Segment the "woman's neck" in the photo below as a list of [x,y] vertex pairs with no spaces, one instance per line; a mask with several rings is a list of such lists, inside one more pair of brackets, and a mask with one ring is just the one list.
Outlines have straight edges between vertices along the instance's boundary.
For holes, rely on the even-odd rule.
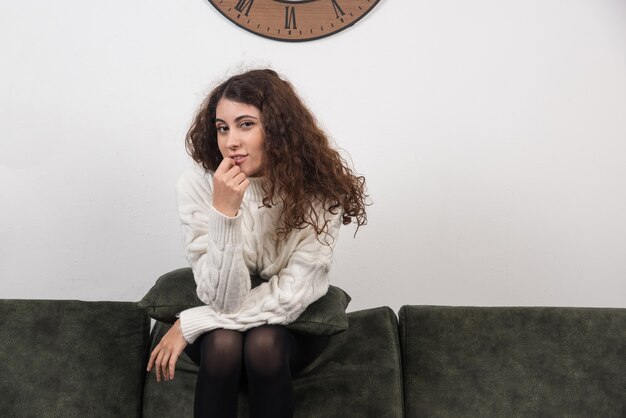
[[263,185],[267,179],[264,177],[248,177],[250,184],[245,193],[245,197],[253,201],[260,202],[263,200],[264,193],[263,189]]

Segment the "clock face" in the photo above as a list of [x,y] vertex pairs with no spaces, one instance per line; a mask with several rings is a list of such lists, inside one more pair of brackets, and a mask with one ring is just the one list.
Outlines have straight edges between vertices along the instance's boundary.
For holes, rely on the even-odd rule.
[[316,39],[331,35],[353,25],[370,11],[380,0],[208,0],[211,4],[230,20],[242,28],[261,36],[282,41],[304,41]]

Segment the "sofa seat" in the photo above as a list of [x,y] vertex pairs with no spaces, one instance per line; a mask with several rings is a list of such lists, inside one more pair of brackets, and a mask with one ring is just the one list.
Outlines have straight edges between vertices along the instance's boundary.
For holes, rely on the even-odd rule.
[[[402,384],[397,316],[388,306],[348,313],[349,329],[332,337],[321,355],[311,364],[294,378],[295,417],[341,418],[354,417],[398,418],[403,417]],[[166,417],[176,418],[193,416],[193,402],[197,367],[184,353],[179,359],[173,381],[156,383],[154,372],[146,377],[144,397],[144,418]],[[155,346],[170,326],[158,322],[152,332],[152,346]],[[248,403],[246,394],[244,390],[240,394],[239,417],[248,417]]]

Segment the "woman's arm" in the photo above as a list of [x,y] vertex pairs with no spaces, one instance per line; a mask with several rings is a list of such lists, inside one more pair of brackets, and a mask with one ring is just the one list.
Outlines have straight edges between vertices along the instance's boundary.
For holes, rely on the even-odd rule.
[[153,350],[149,359],[147,367],[147,372],[151,371],[154,366],[155,369],[157,382],[160,382],[162,377],[165,381],[174,379],[175,371],[175,367],[177,360],[187,345],[182,333],[179,319],[172,326]]
[[329,245],[323,243],[325,235],[318,236],[312,228],[291,231],[298,238],[286,267],[268,281],[250,291],[237,311],[230,313],[219,313],[213,306],[202,306],[183,311],[180,316],[181,326],[185,340],[191,343],[200,335],[213,329],[220,328],[243,331],[265,324],[277,324],[284,325],[294,321],[308,306],[326,293],[329,285],[328,273],[331,266],[333,249],[341,226],[341,214],[336,214],[329,219]]
[[182,225],[185,254],[192,268],[197,285],[198,297],[205,303],[217,312],[229,313],[237,311],[250,291],[250,275],[243,258],[242,217],[240,212],[233,217],[226,216],[212,206],[213,192],[213,176],[207,175],[200,169],[195,167],[182,175],[176,186],[179,215]]

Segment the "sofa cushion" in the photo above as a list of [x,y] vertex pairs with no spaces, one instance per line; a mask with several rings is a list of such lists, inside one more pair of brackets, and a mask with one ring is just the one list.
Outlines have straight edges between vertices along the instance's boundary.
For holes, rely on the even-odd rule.
[[[349,327],[347,331],[330,337],[328,344],[320,356],[294,378],[295,416],[301,418],[311,417],[326,418],[364,417],[389,418],[403,416],[403,409],[400,357],[396,315],[389,307],[383,307],[348,313]],[[197,367],[184,353],[178,362],[174,381],[157,383],[153,372],[146,379],[144,397],[144,417],[180,417],[193,415],[193,401]],[[248,401],[246,390],[242,389],[239,402],[239,417],[248,417]],[[153,330],[152,345],[156,345],[169,326],[158,322]]]
[[[151,317],[158,321],[172,324],[176,321],[178,312],[205,304],[197,297],[195,279],[191,268],[181,268],[162,275],[139,303],[140,307],[144,308]],[[338,287],[331,285],[325,295],[310,305],[294,322],[290,323],[287,327],[292,330],[300,333],[316,335],[332,335],[345,331],[349,325],[345,311],[351,299],[347,293]],[[252,288],[258,286],[266,282],[257,276],[251,276]]]
[[141,415],[141,398],[145,364],[145,354],[148,348],[150,318],[133,302],[87,302],[63,300],[0,300],[0,317],[2,321],[2,337],[0,341],[0,417],[136,417]]
[[406,415],[412,417],[454,416],[487,417],[520,416],[621,417],[626,403],[626,309],[558,308],[483,308],[461,307],[403,306],[400,311],[400,334],[402,349]]

